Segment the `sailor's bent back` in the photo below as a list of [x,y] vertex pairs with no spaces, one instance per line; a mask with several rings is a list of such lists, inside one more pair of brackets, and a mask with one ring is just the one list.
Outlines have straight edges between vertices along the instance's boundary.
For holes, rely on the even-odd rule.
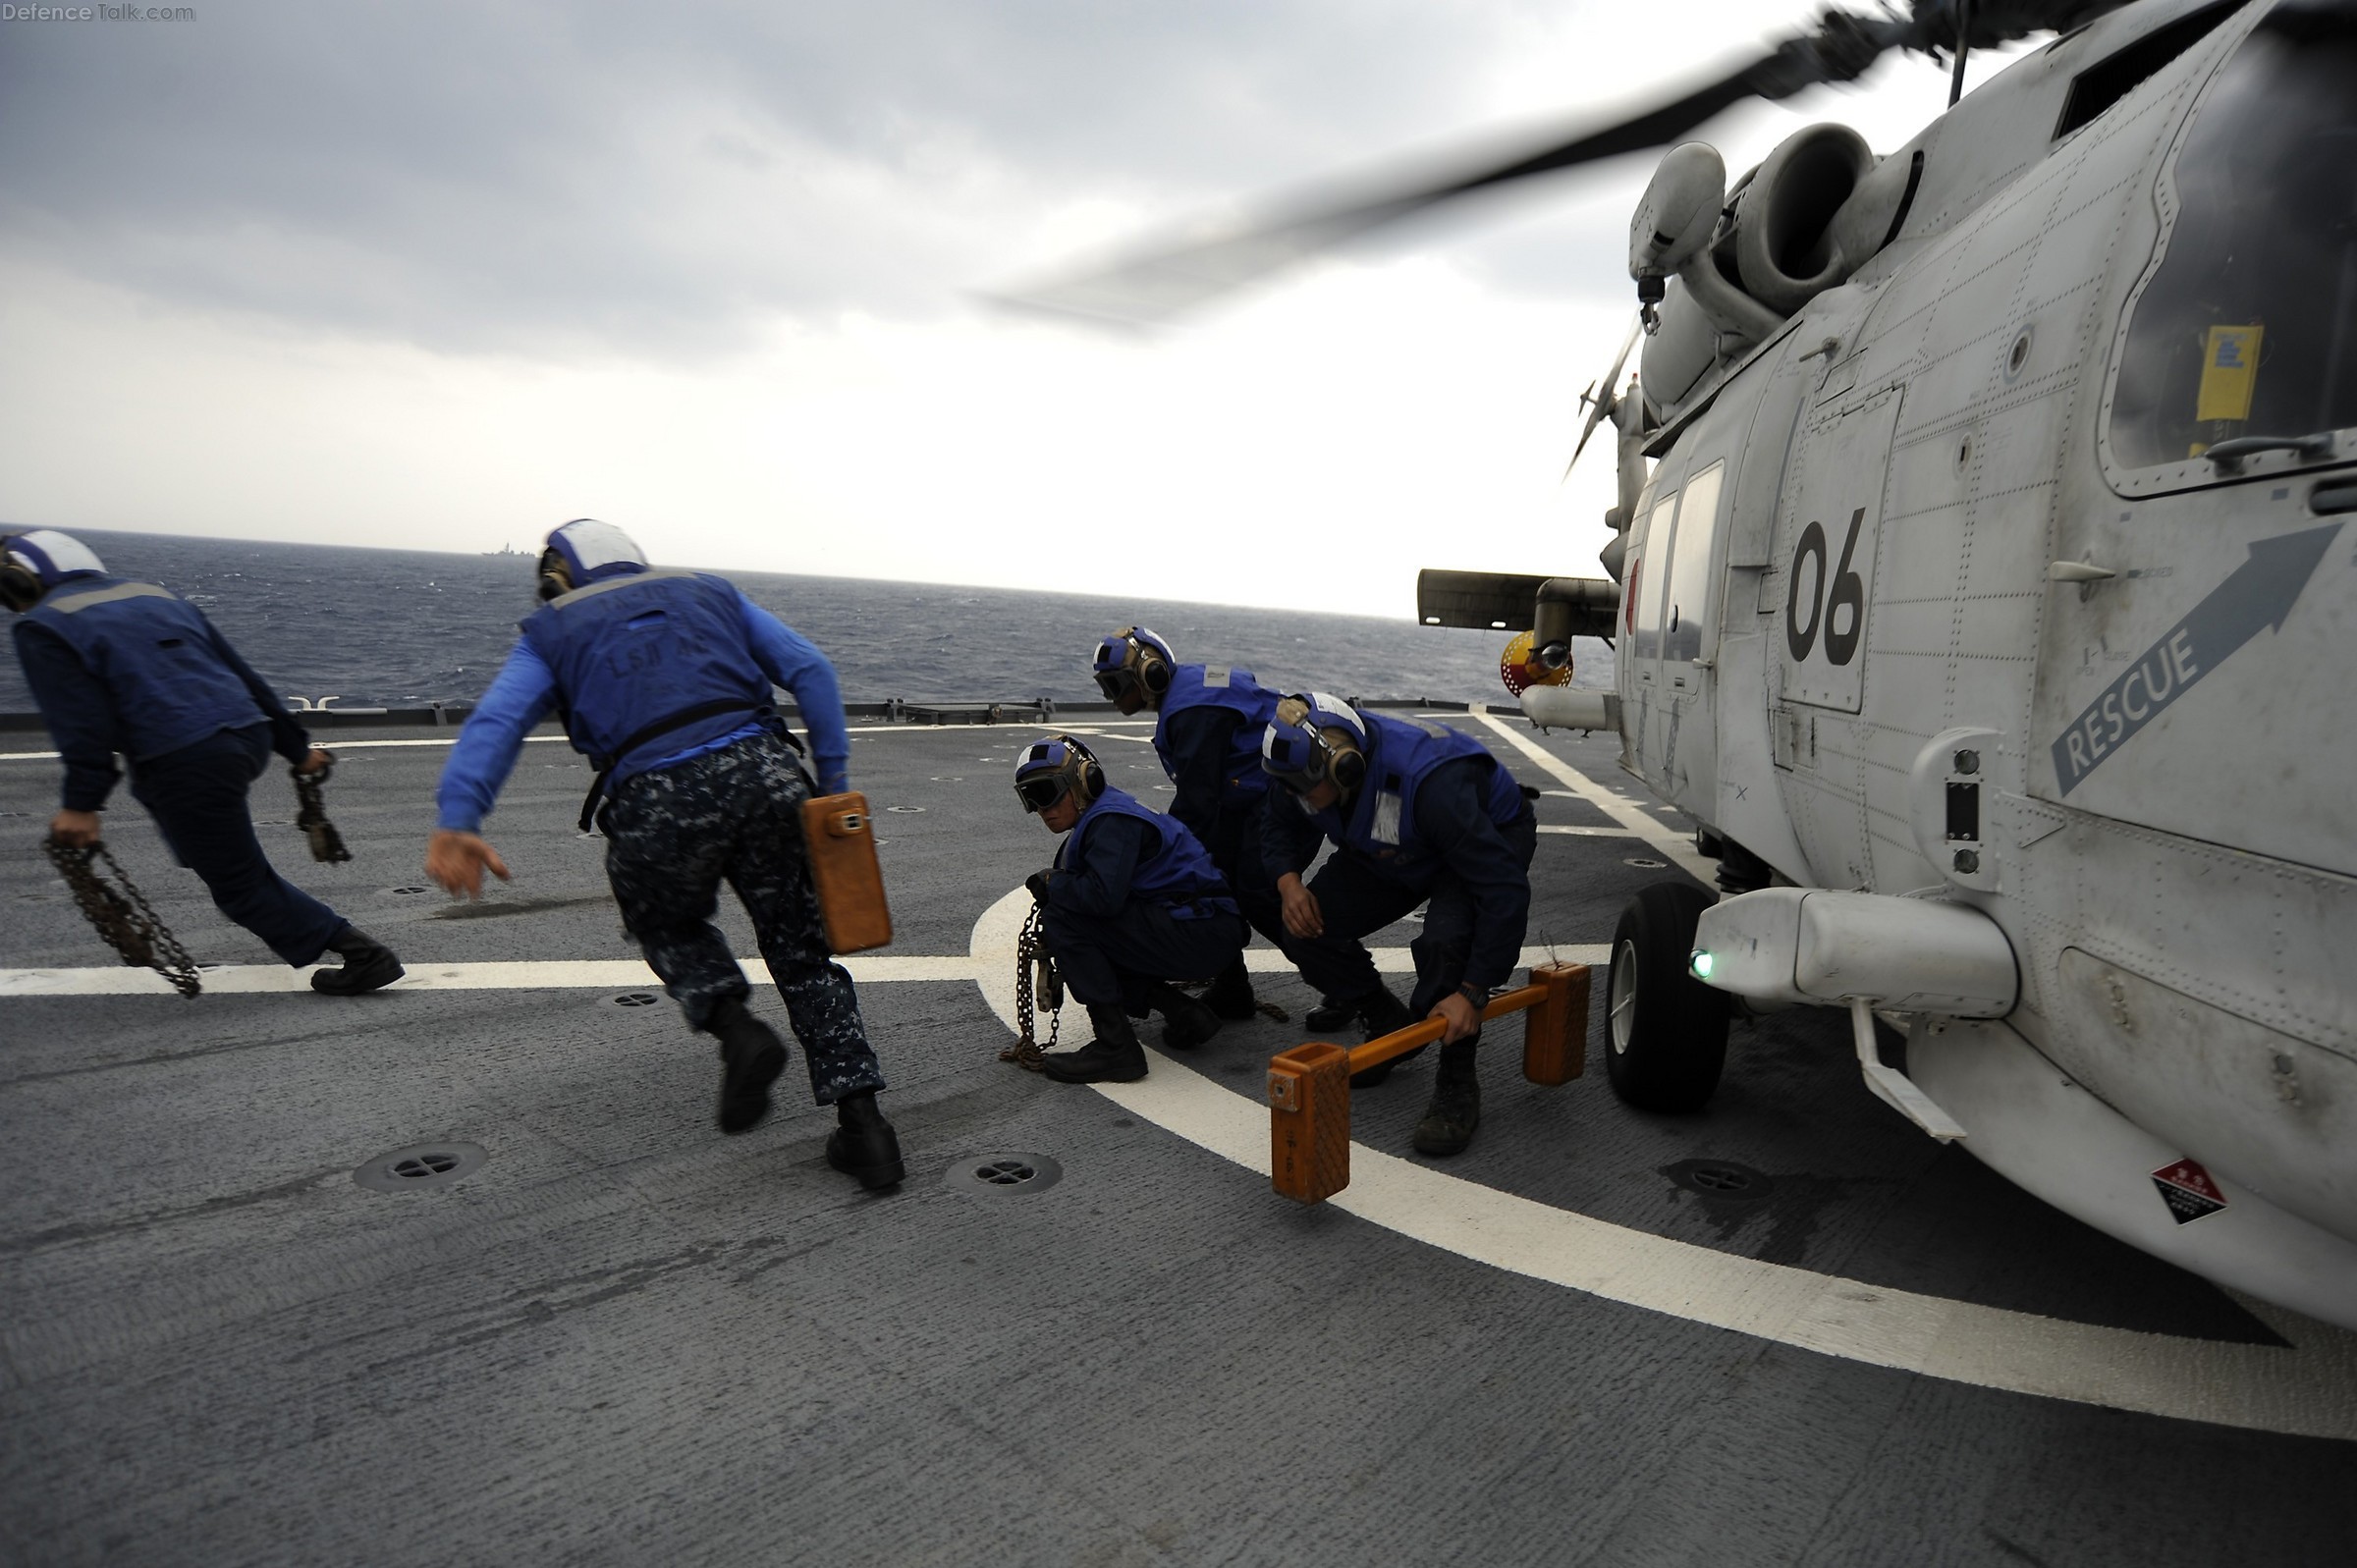
[[[746,635],[738,588],[721,576],[687,571],[653,569],[579,586],[543,606],[521,624],[525,641],[548,667],[564,705],[573,743],[601,767],[614,766],[616,787],[654,760],[692,750],[739,730],[771,707],[771,687]],[[665,727],[632,746],[632,738],[659,725]]]
[[217,650],[215,629],[197,609],[159,585],[102,576],[81,579],[50,595],[27,614],[26,621],[63,641],[106,690],[116,748],[137,763],[183,748],[223,730],[250,726],[268,719],[247,684]]

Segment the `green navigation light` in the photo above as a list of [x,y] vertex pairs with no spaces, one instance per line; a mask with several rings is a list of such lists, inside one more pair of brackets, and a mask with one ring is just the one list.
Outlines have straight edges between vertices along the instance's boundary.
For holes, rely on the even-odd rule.
[[1712,974],[1715,966],[1715,957],[1709,949],[1696,948],[1692,952],[1690,959],[1690,968],[1694,977],[1700,980],[1708,981]]

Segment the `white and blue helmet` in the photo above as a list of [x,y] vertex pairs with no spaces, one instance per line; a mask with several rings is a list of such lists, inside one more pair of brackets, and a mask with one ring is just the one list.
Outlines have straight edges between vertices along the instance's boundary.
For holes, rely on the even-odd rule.
[[1073,793],[1083,809],[1094,802],[1107,786],[1103,770],[1091,751],[1075,737],[1060,733],[1034,742],[1018,755],[1014,772],[1014,786],[1027,812],[1037,813],[1052,807],[1069,793]]
[[1281,699],[1262,736],[1262,768],[1271,780],[1296,795],[1305,795],[1329,780],[1347,795],[1365,777],[1366,723],[1347,702],[1325,692],[1290,694]]
[[0,601],[18,612],[29,610],[48,591],[69,578],[102,573],[105,569],[96,555],[77,539],[56,530],[38,529],[0,538]]
[[576,518],[550,532],[539,562],[541,599],[551,599],[604,577],[645,570],[649,564],[642,551],[622,529],[592,518]]

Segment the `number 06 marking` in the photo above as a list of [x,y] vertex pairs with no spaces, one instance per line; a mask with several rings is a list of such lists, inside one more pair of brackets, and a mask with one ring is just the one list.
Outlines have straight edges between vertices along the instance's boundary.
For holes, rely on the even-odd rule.
[[[1826,657],[1831,666],[1844,667],[1854,659],[1862,636],[1865,594],[1863,580],[1851,568],[1865,508],[1853,511],[1837,567],[1834,570],[1830,595],[1826,592],[1829,540],[1821,522],[1810,521],[1799,538],[1790,567],[1786,613],[1787,645],[1795,663],[1808,660],[1823,630]],[[1807,621],[1803,625],[1802,564],[1813,557],[1806,597]],[[1846,625],[1836,626],[1843,609],[1847,611]]]

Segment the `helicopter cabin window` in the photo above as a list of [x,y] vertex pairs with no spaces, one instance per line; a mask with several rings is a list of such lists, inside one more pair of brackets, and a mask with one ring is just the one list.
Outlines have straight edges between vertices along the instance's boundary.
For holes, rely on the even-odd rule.
[[2357,426],[2357,30],[2344,12],[2307,6],[2262,25],[2224,66],[2190,129],[2169,176],[2179,207],[2157,267],[2135,303],[2114,385],[2110,436],[2114,460],[2130,469],[2185,462],[2220,443],[2244,436],[2310,437]]
[[1635,661],[1641,679],[1652,682],[1661,648],[1664,617],[1664,597],[1660,583],[1670,557],[1672,531],[1678,500],[1674,492],[1656,501],[1647,516],[1643,545],[1632,568],[1627,590],[1631,611],[1628,639],[1631,658]]
[[1697,684],[1693,662],[1702,656],[1724,462],[1715,462],[1689,479],[1680,504],[1665,582],[1662,657],[1673,687],[1690,690]]

